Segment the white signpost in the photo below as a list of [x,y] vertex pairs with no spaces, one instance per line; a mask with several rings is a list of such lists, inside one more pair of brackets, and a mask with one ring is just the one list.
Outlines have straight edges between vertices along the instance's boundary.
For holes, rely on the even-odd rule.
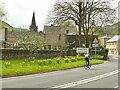
[[76,52],[77,52],[79,56],[80,53],[84,53],[88,54],[89,52],[89,48],[77,48]]

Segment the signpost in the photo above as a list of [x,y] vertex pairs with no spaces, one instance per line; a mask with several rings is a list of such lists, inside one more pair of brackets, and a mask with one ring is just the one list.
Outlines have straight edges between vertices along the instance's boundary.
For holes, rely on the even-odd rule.
[[77,51],[78,55],[81,53],[89,53],[89,48],[77,48],[76,53]]
[[95,43],[95,61],[96,59],[96,47],[98,43],[98,40],[95,38],[93,42],[94,45]]

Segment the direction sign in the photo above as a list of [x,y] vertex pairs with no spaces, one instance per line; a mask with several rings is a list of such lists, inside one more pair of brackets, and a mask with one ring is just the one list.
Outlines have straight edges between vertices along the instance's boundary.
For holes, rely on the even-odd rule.
[[76,52],[79,53],[89,53],[89,48],[77,48]]

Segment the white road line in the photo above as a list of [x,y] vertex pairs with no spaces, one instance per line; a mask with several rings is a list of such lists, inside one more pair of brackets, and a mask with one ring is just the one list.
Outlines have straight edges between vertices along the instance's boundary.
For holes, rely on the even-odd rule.
[[113,87],[116,88],[118,88],[118,86]]
[[104,74],[90,78],[78,81],[66,84],[53,87],[50,88],[66,88],[78,85],[90,82],[104,78],[118,73],[118,70],[117,70]]

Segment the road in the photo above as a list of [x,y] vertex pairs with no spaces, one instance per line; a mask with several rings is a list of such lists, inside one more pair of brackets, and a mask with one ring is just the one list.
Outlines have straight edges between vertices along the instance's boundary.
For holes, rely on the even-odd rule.
[[111,56],[110,59],[110,61],[106,61],[102,64],[97,65],[93,65],[92,64],[91,69],[85,70],[85,68],[77,68],[65,70],[51,72],[39,74],[35,74],[31,75],[21,76],[8,78],[4,78],[2,81],[2,88],[117,88],[118,86],[118,57],[114,56]]

